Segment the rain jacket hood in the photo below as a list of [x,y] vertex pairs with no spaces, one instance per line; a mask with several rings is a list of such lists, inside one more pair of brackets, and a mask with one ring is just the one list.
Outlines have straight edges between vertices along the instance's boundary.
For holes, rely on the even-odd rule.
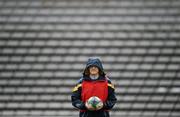
[[89,58],[87,62],[86,66],[83,72],[84,77],[85,76],[88,76],[89,74],[89,67],[91,66],[95,66],[99,68],[100,76],[105,76],[105,75],[104,71],[103,66],[99,58]]

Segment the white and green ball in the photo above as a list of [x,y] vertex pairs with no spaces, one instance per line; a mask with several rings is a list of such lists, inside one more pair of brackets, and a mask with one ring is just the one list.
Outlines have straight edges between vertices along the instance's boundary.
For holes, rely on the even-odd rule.
[[95,109],[97,110],[101,108],[103,105],[103,101],[102,103],[101,99],[96,96],[93,96],[89,98],[87,102],[88,104],[89,105]]

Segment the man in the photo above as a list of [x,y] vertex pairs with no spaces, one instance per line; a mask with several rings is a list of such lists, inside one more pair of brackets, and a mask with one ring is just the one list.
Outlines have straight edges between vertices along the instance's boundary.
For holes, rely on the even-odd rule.
[[[109,78],[106,77],[104,72],[102,64],[99,58],[90,58],[88,61],[84,70],[82,78],[81,78],[73,89],[71,98],[72,102],[72,105],[80,110],[79,117],[110,117],[109,112],[110,108],[111,110],[115,104],[117,99],[116,99],[114,86],[111,82]],[[100,98],[102,100],[103,104],[101,108],[95,109],[87,104],[87,100],[92,96],[96,96]]]

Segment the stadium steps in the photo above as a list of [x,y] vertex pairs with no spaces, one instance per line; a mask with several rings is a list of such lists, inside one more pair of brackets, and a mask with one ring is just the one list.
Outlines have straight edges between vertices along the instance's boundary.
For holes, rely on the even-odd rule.
[[111,113],[112,117],[170,117],[178,117],[180,114],[180,79],[179,81],[180,74],[179,70],[180,56],[180,16],[180,1],[176,0],[165,0],[161,1],[153,0],[149,1],[139,0],[119,0],[108,1],[104,0],[98,1],[82,0],[70,1],[60,0],[33,0],[29,1],[25,0],[9,0],[5,1],[0,1],[0,116],[5,117],[16,117],[23,116],[34,117],[45,116],[52,117],[56,116],[60,117],[78,116],[78,110],[72,107],[70,100],[71,91],[74,86],[81,75],[83,69],[88,57],[95,56],[101,57],[103,61],[105,70],[115,84],[118,101]]

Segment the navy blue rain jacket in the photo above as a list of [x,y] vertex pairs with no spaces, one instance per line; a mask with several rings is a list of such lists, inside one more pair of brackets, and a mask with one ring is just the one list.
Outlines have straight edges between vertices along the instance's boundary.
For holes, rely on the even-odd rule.
[[[97,58],[90,58],[87,63],[85,69],[84,69],[82,78],[80,78],[80,79],[74,88],[72,92],[71,98],[72,104],[75,107],[80,110],[85,110],[87,110],[82,112],[80,111],[79,113],[79,117],[110,117],[109,111],[105,111],[112,109],[115,104],[117,100],[115,95],[115,91],[114,87],[109,78],[108,79],[105,75],[101,61]],[[93,66],[97,66],[99,68],[100,74],[99,78],[95,80],[108,80],[108,97],[106,102],[104,103],[103,108],[97,111],[90,111],[86,108],[84,103],[81,100],[82,82],[85,80],[92,80],[89,76],[88,72],[89,72],[88,68],[93,65]]]

